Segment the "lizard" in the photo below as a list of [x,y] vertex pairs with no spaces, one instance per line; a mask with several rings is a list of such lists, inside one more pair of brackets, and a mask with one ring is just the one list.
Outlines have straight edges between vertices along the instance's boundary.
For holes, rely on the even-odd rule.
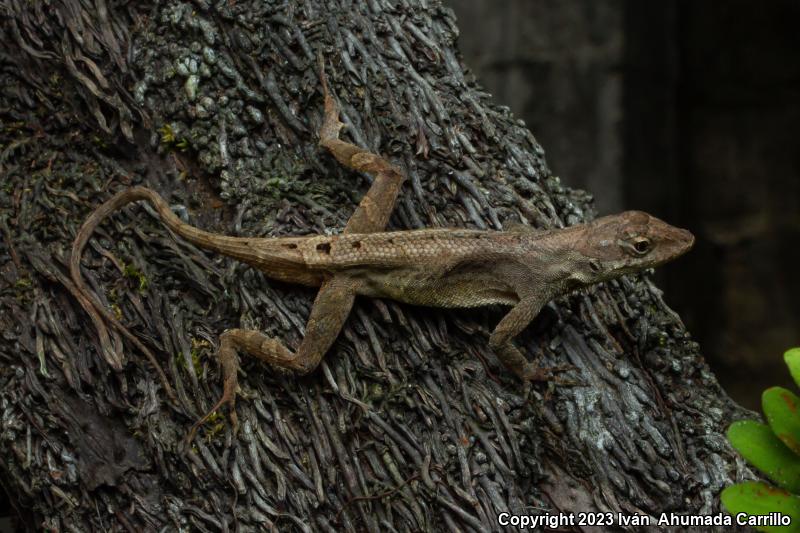
[[70,273],[83,305],[97,327],[101,350],[115,351],[102,318],[129,339],[155,365],[168,396],[175,396],[153,353],[90,292],[80,272],[80,255],[96,227],[108,216],[130,202],[145,200],[153,206],[162,222],[176,235],[200,247],[245,262],[275,280],[319,288],[306,327],[305,335],[295,351],[256,330],[229,329],[220,334],[217,355],[223,379],[223,393],[215,405],[193,425],[188,438],[219,409],[226,405],[234,431],[238,424],[235,408],[239,351],[272,365],[302,375],[314,371],[339,334],[357,297],[386,298],[409,304],[447,308],[467,308],[498,304],[512,307],[489,336],[489,347],[509,370],[523,381],[549,381],[554,370],[529,361],[512,342],[550,300],[584,287],[663,264],[687,252],[694,244],[694,235],[641,211],[628,211],[568,227],[546,230],[527,229],[506,231],[443,228],[385,231],[405,177],[401,171],[381,156],[340,139],[341,122],[337,102],[329,90],[323,67],[319,64],[325,111],[318,141],[344,166],[372,175],[372,184],[340,234],[256,238],[227,236],[204,231],[181,220],[157,192],[142,186],[124,189],[96,208],[78,231],[70,255]]

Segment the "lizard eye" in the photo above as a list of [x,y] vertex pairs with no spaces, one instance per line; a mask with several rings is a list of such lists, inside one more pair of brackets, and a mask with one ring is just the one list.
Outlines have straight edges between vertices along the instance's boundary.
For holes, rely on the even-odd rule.
[[650,241],[646,238],[638,238],[633,244],[634,251],[639,255],[643,255],[650,251]]
[[589,261],[589,265],[590,269],[593,273],[598,273],[601,271],[601,267],[598,261],[597,261],[593,259]]

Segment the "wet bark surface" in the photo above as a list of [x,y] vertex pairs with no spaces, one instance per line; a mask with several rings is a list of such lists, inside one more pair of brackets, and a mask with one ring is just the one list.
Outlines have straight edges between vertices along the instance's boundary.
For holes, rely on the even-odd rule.
[[66,0],[47,7],[7,0],[1,27],[0,152],[0,332],[3,483],[29,527],[59,530],[256,529],[376,531],[496,530],[498,513],[607,511],[644,514],[717,512],[719,490],[733,479],[750,476],[723,439],[727,423],[746,414],[724,395],[684,327],[645,275],[626,278],[551,303],[517,341],[527,355],[547,365],[572,364],[575,386],[525,387],[504,371],[487,347],[488,334],[504,310],[446,311],[361,299],[318,372],[297,380],[244,358],[238,412],[242,427],[235,437],[222,415],[205,427],[191,449],[182,454],[179,444],[191,425],[222,393],[214,351],[219,333],[230,326],[257,329],[297,346],[315,293],[274,282],[248,267],[177,240],[142,207],[127,208],[104,225],[83,256],[84,275],[100,299],[157,354],[179,397],[173,406],[144,356],[125,343],[123,369],[104,359],[89,319],[75,300],[65,264],[75,232],[92,208],[126,185],[145,184],[161,191],[179,213],[199,227],[232,235],[268,236],[339,232],[368,185],[368,177],[345,171],[316,144],[323,106],[315,57],[322,55],[352,141],[388,156],[409,176],[390,228],[461,227],[496,229],[519,220],[537,228],[567,226],[593,217],[590,195],[564,187],[548,170],[542,147],[509,110],[493,105],[458,58],[453,14],[435,1],[168,2],[152,5]]

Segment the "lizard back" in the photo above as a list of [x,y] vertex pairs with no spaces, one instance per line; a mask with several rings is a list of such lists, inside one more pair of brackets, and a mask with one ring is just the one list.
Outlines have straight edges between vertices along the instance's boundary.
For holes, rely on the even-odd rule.
[[367,234],[347,234],[331,236],[310,236],[297,243],[297,250],[308,268],[326,270],[334,272],[359,267],[391,268],[418,267],[430,263],[441,264],[443,256],[455,261],[503,252],[519,243],[519,235],[493,231],[446,229],[422,229],[420,230],[387,232]]
[[297,282],[296,276],[302,271],[304,277],[320,276],[324,278],[335,275],[349,277],[359,294],[374,297],[384,297],[412,304],[445,307],[472,307],[495,303],[512,304],[517,301],[516,290],[497,276],[482,274],[495,271],[487,265],[512,262],[521,247],[522,234],[508,232],[450,229],[423,229],[419,230],[364,234],[321,235],[252,240],[251,256],[254,252],[260,259],[249,262],[273,278]]

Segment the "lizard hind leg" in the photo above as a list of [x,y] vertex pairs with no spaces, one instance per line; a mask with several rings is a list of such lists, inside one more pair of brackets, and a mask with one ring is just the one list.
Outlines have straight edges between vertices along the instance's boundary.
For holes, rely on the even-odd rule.
[[344,233],[370,233],[384,231],[388,223],[405,177],[399,170],[387,160],[379,155],[368,150],[339,139],[340,130],[345,126],[339,119],[339,107],[329,89],[324,69],[324,61],[320,56],[319,66],[324,98],[324,120],[319,132],[320,139],[319,144],[324,147],[343,165],[351,169],[372,175],[374,179],[371,186],[351,216],[345,228]]
[[286,367],[295,358],[294,354],[279,341],[254,330],[230,329],[222,333],[219,338],[219,347],[217,353],[223,376],[223,392],[221,397],[207,413],[194,423],[187,436],[187,442],[191,442],[199,429],[222,407],[227,404],[229,411],[229,417],[234,433],[238,433],[238,419],[235,408],[235,402],[238,386],[238,373],[239,364],[236,351],[241,351],[258,358],[268,363],[281,367]]
[[186,438],[187,445],[193,440],[199,428],[209,420],[217,410],[227,404],[229,411],[229,418],[235,435],[238,429],[238,419],[235,409],[235,403],[238,380],[237,374],[239,366],[236,352],[241,352],[254,357],[272,366],[287,369],[301,375],[307,374],[314,370],[337,337],[351,310],[355,297],[355,291],[351,284],[335,278],[323,284],[315,300],[307,323],[305,335],[297,351],[293,352],[280,341],[255,330],[233,329],[227,330],[220,336],[217,356],[220,362],[224,383],[222,396],[210,410],[193,425]]

